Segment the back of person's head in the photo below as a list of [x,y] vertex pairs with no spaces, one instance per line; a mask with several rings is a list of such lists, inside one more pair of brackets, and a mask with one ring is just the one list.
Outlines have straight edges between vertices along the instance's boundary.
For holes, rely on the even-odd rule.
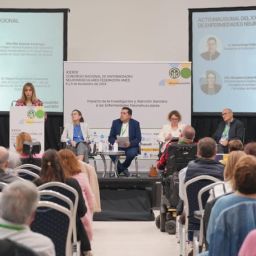
[[234,169],[236,164],[241,157],[246,156],[246,154],[242,151],[231,151],[233,152],[229,153],[227,161],[225,166],[224,173],[224,180],[227,181],[233,182],[234,173]]
[[1,146],[0,147],[0,167],[1,169],[5,169],[8,165],[9,152],[8,151],[5,147]]
[[22,132],[18,134],[16,138],[16,143],[15,147],[17,152],[21,154],[23,153],[23,145],[25,141],[32,142],[32,138],[30,134],[25,132]]
[[246,145],[244,148],[244,152],[249,155],[256,156],[256,142],[251,142],[247,144]]
[[76,156],[71,150],[67,149],[63,149],[58,152],[58,153],[60,160],[60,162],[64,171],[65,177],[70,177],[77,174],[81,172],[81,169],[80,164]]
[[217,149],[216,147],[216,143],[213,139],[209,137],[205,137],[205,138],[200,139],[197,146],[198,156],[202,157],[203,158],[214,158],[216,154]]
[[234,189],[245,195],[256,194],[256,158],[253,156],[247,155],[240,158],[235,166],[234,173]]
[[8,166],[8,168],[13,169],[19,166],[20,164],[21,166],[21,162],[20,155],[16,152],[9,150]]
[[182,136],[187,139],[190,140],[192,140],[193,142],[195,135],[195,130],[192,126],[188,125],[186,126],[185,126],[182,132]]
[[40,177],[41,181],[44,182],[56,181],[63,182],[65,181],[65,177],[64,172],[60,163],[59,157],[56,150],[52,149],[48,149],[48,150],[44,152],[42,159],[42,164],[41,168]]
[[241,140],[236,139],[234,140],[230,140],[228,143],[228,150],[229,152],[236,151],[242,151],[243,149],[243,144]]
[[38,191],[36,187],[32,182],[26,181],[16,181],[11,183],[3,189],[0,202],[1,214],[0,212],[2,218],[7,221],[18,224],[29,224],[28,222],[32,216],[37,207],[38,202],[39,200],[39,196]]

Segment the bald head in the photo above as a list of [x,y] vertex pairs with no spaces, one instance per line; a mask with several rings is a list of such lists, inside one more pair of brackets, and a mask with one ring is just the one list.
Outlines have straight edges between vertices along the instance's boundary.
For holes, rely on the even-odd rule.
[[8,150],[4,147],[0,146],[0,167],[1,169],[5,169],[7,167],[9,155]]
[[195,135],[195,130],[192,126],[188,125],[186,126],[185,126],[182,132],[182,137],[187,138],[185,139],[192,140],[193,142]]

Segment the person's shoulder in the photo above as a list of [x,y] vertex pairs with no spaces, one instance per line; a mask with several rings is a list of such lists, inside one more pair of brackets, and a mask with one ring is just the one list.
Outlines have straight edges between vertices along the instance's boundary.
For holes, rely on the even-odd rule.
[[134,119],[130,119],[130,122],[135,124],[138,125],[139,123],[140,122]]
[[30,229],[30,233],[32,240],[33,238],[33,246],[35,247],[35,251],[37,251],[43,249],[47,250],[54,251],[54,245],[51,239],[48,237],[42,234],[35,232],[31,230]]
[[209,60],[209,52],[203,52],[203,54],[202,52],[200,56],[204,59],[207,60]]
[[24,106],[24,103],[22,99],[18,99],[16,102],[15,106]]

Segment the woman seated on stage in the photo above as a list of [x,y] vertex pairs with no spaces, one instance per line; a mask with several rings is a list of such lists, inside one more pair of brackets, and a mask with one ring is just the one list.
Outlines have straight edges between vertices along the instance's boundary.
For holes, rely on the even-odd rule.
[[66,142],[70,149],[76,153],[78,159],[87,163],[89,162],[89,153],[91,149],[90,150],[89,139],[89,131],[87,123],[85,123],[82,114],[79,110],[76,109],[72,111],[71,115],[72,119],[72,123],[67,124],[65,127],[61,137],[61,142]]
[[43,102],[36,97],[36,94],[35,89],[33,84],[29,82],[27,82],[23,87],[22,91],[22,95],[21,98],[16,101],[16,106],[43,106]]
[[168,114],[168,118],[169,124],[163,125],[163,126],[158,136],[158,140],[162,145],[160,150],[162,151],[160,152],[164,152],[165,148],[169,141],[170,141],[175,138],[179,138],[183,129],[185,126],[185,124],[181,123],[181,115],[177,110],[173,110]]

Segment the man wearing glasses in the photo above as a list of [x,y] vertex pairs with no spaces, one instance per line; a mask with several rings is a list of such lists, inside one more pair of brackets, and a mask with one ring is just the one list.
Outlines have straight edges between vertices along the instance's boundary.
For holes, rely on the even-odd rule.
[[[138,121],[132,119],[132,110],[127,107],[123,107],[121,111],[120,118],[113,121],[112,124],[110,134],[108,140],[110,144],[114,145],[115,142],[118,142],[116,137],[127,137],[129,140],[122,145],[118,144],[118,149],[125,151],[126,160],[122,163],[118,162],[117,168],[119,174],[123,173],[122,174],[128,177],[130,176],[128,169],[133,159],[138,155],[139,151],[139,145],[141,141],[141,134],[140,125]],[[115,160],[115,156],[110,156],[113,161]]]
[[233,117],[233,113],[231,109],[227,108],[226,108],[222,111],[222,115],[223,121],[219,124],[217,129],[213,136],[213,137],[218,144],[218,149],[219,153],[227,153],[228,149],[228,142],[235,139],[240,140],[243,142],[244,136],[244,127],[241,121],[238,120]]

